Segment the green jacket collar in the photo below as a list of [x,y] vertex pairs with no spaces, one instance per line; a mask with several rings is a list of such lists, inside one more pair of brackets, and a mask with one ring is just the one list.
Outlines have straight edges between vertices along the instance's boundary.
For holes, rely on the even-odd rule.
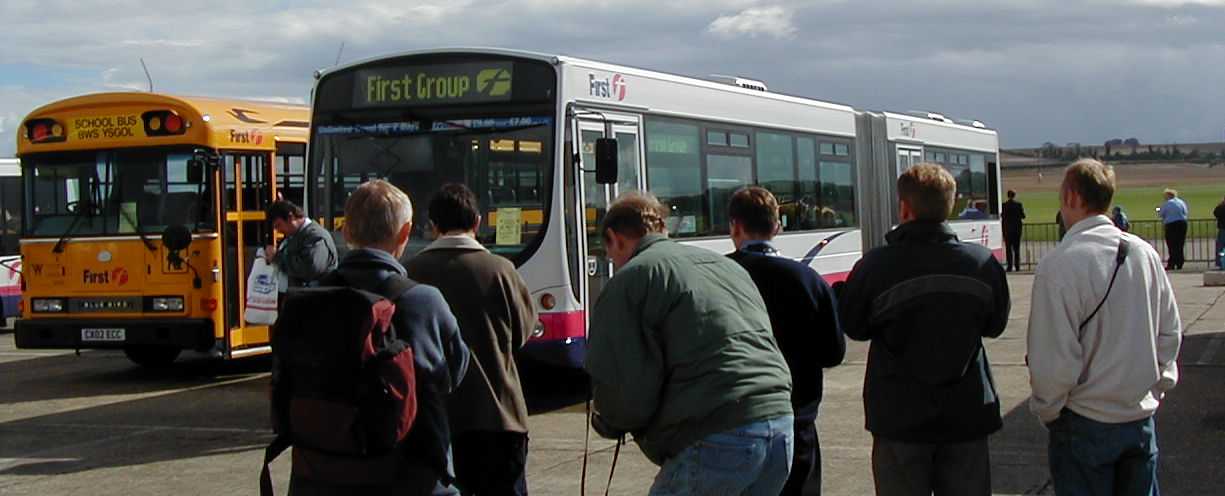
[[669,239],[666,234],[649,233],[640,239],[639,243],[634,252],[630,258],[632,259],[637,256],[651,246],[659,242],[668,240]]

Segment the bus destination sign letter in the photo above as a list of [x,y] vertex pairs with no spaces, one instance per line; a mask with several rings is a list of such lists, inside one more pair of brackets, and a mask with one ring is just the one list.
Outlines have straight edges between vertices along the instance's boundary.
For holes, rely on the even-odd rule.
[[138,114],[114,114],[110,115],[86,116],[72,118],[69,122],[69,139],[85,141],[137,138],[145,137],[143,123]]
[[437,104],[497,102],[508,101],[512,99],[513,63],[508,62],[472,63],[381,68],[356,71],[353,93],[354,106],[361,108],[425,105]]

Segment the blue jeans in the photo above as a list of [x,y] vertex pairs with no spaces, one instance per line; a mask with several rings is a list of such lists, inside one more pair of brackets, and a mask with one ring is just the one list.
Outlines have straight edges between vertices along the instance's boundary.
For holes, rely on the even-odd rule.
[[778,496],[787,480],[793,455],[793,417],[789,415],[751,423],[732,430],[707,436],[665,462],[650,491],[650,496],[699,495],[721,495]]
[[1153,418],[1118,424],[1100,423],[1064,409],[1058,419],[1049,425],[1049,457],[1052,479],[1056,494],[1098,495],[1160,495],[1157,480],[1157,457],[1158,451]]

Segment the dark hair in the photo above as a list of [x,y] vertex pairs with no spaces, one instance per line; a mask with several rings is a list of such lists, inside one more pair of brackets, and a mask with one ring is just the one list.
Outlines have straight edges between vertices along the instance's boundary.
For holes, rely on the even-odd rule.
[[775,233],[779,219],[779,205],[773,194],[766,189],[758,186],[749,186],[739,190],[732,196],[728,206],[728,214],[730,219],[738,223],[750,234],[761,236],[771,236]]
[[1007,194],[1007,197],[1011,199],[1014,198],[1018,194],[1013,190],[1008,190],[1006,194]]
[[955,200],[956,182],[949,172],[940,165],[929,163],[921,163],[908,169],[896,180],[899,197],[909,205],[917,220],[932,221],[943,221],[947,219],[952,210]]
[[1112,167],[1094,159],[1081,159],[1066,167],[1063,188],[1077,193],[1090,211],[1098,213],[1103,213],[1110,209],[1116,187],[1116,178]]
[[272,202],[266,210],[267,221],[272,222],[276,220],[280,220],[289,221],[306,217],[302,208],[292,202],[284,200]]
[[450,183],[444,185],[436,192],[428,205],[428,217],[436,229],[441,233],[456,231],[469,231],[476,228],[480,215],[480,208],[474,194],[467,186],[457,183]]
[[608,208],[602,224],[601,233],[605,240],[608,241],[608,230],[612,230],[620,235],[635,239],[641,238],[649,233],[668,233],[664,221],[668,214],[667,208],[662,205],[655,196],[647,193],[633,191],[624,194],[617,198]]

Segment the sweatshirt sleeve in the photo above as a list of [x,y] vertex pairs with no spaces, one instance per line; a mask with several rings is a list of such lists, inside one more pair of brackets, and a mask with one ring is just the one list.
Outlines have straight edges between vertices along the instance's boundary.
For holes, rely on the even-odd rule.
[[1152,390],[1154,396],[1160,399],[1164,393],[1175,387],[1179,378],[1179,372],[1177,364],[1177,357],[1180,349],[1182,337],[1182,326],[1179,311],[1172,286],[1167,275],[1160,267],[1160,260],[1156,260],[1156,272],[1158,276],[1159,306],[1158,310],[1159,324],[1157,338],[1157,359],[1161,377]]
[[839,314],[843,330],[846,336],[856,340],[865,341],[872,338],[869,326],[873,296],[869,294],[868,270],[864,270],[865,261],[870,259],[866,257],[856,263],[850,275],[843,286],[842,293],[839,297]]
[[411,332],[408,339],[414,350],[414,363],[418,375],[426,375],[424,382],[433,386],[437,392],[445,394],[452,392],[461,382],[469,365],[470,352],[460,333],[457,321],[440,292],[432,286],[420,285],[404,294],[397,306],[405,308],[409,328],[430,330],[427,332]]
[[1029,370],[1032,393],[1030,408],[1044,424],[1056,420],[1067,401],[1068,395],[1077,384],[1083,365],[1083,348],[1078,338],[1079,334],[1076,307],[1078,299],[1075,294],[1067,294],[1051,275],[1040,270],[1034,281],[1027,339],[1027,363]]
[[994,295],[992,314],[987,326],[983,331],[983,337],[996,338],[1003,334],[1008,324],[1011,307],[1010,290],[1004,269],[995,258],[991,257],[986,264],[986,276],[990,280]]
[[591,378],[593,403],[598,417],[597,431],[609,438],[623,433],[639,431],[647,427],[657,411],[665,374],[662,350],[645,315],[653,305],[644,305],[640,299],[660,300],[660,294],[646,295],[646,277],[626,272],[618,273],[603,290],[590,319],[589,344],[585,367]]
[[538,317],[530,291],[522,277],[511,266],[505,274],[503,288],[507,300],[510,305],[510,312],[512,331],[512,336],[514,349],[520,349],[525,345],[535,325]]
[[820,333],[819,340],[819,366],[827,368],[841,364],[845,357],[846,347],[845,337],[840,322],[838,314],[838,302],[831,288],[818,276],[814,274],[812,288],[814,311],[815,316],[813,329]]

